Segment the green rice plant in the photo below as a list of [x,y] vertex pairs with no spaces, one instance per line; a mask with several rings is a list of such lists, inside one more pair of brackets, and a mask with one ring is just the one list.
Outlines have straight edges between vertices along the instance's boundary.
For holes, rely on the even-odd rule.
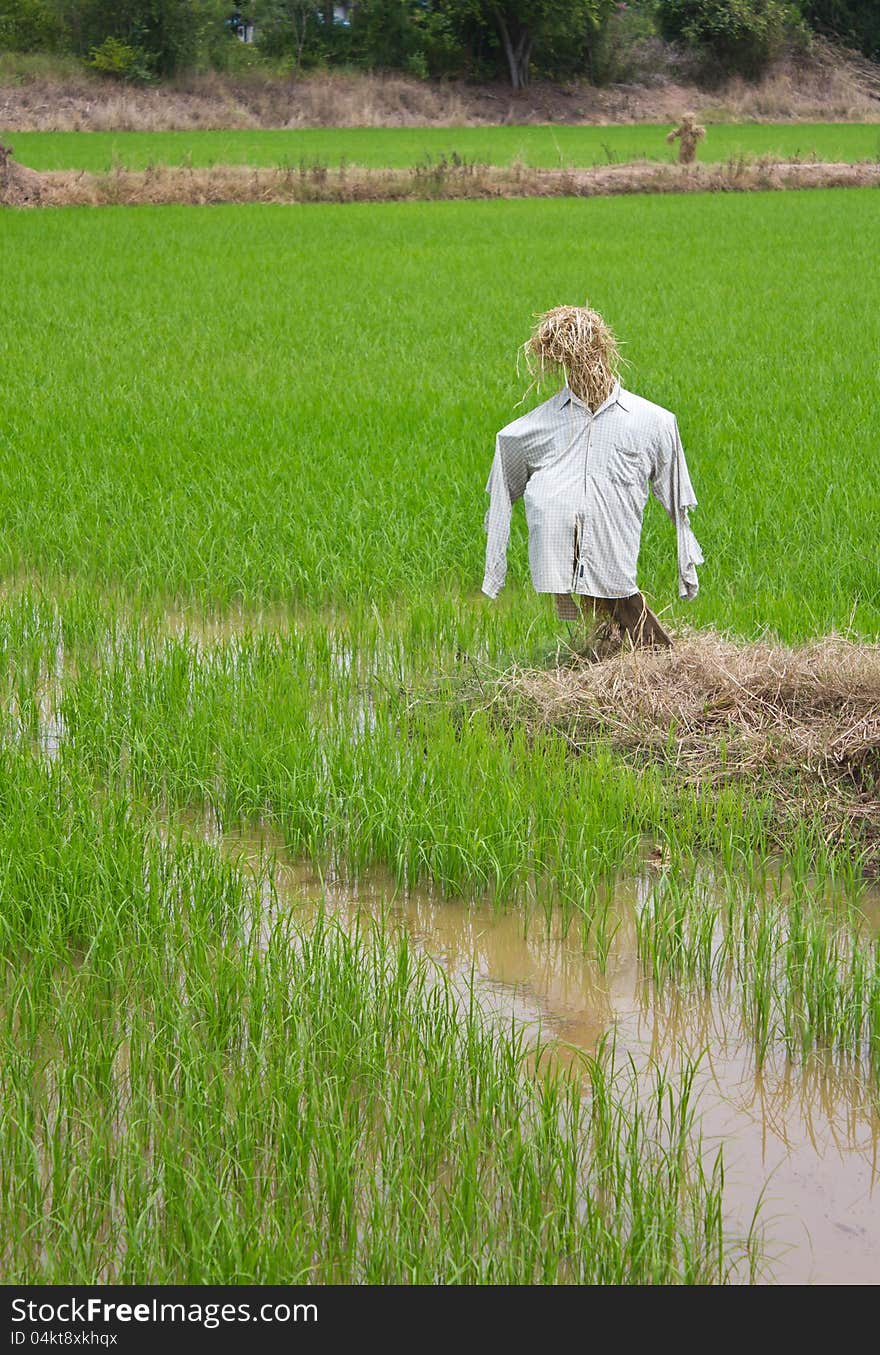
[[777,878],[777,890],[758,893],[728,875],[719,891],[718,881],[695,881],[687,888],[673,877],[658,884],[636,916],[636,938],[642,970],[659,992],[669,982],[686,991],[738,992],[742,1022],[761,1066],[773,1046],[782,1047],[791,1058],[805,1060],[816,1055],[830,1057],[859,1070],[876,1087],[877,1066],[878,942],[869,931],[856,902],[844,895],[830,896],[827,884],[820,888],[788,873]]
[[305,927],[276,903],[267,916],[262,892],[272,880],[251,881],[208,846],[163,839],[112,792],[99,798],[84,777],[6,749],[0,757],[0,863],[3,911],[0,1054],[5,1095],[0,1121],[0,1256],[10,1283],[38,1282],[705,1283],[749,1276],[758,1252],[754,1237],[740,1244],[720,1227],[722,1169],[703,1169],[698,1127],[687,1102],[665,1084],[651,1107],[641,1106],[634,1081],[602,1052],[588,1062],[586,1100],[580,1078],[557,1069],[528,1074],[522,1033],[488,1025],[473,998],[464,1009],[441,972],[406,942],[366,923],[349,934],[324,916]]
[[[516,412],[515,350],[533,310],[587,293],[628,341],[631,386],[678,412],[701,505],[694,522],[707,554],[701,596],[687,613],[677,602],[670,525],[648,509],[640,561],[645,586],[676,631],[690,623],[793,640],[835,629],[875,637],[880,610],[865,544],[878,513],[870,390],[880,311],[874,274],[854,277],[848,245],[878,237],[873,196],[856,191],[735,198],[484,203],[338,208],[6,213],[0,479],[0,696],[0,1058],[0,1242],[8,1281],[669,1281],[729,1278],[736,1254],[721,1230],[721,1169],[699,1152],[693,1085],[656,1070],[656,1098],[599,1057],[571,1082],[513,1031],[494,1029],[472,984],[465,1006],[426,959],[390,933],[297,917],[261,868],[252,879],[199,837],[255,822],[280,835],[292,858],[354,885],[386,867],[401,892],[430,883],[436,896],[484,897],[576,937],[610,975],[633,943],[655,1008],[691,992],[734,1003],[757,1060],[830,1061],[876,1085],[880,1072],[880,983],[877,948],[860,919],[863,839],[854,826],[830,841],[818,817],[783,824],[782,859],[767,792],[747,777],[721,787],[677,769],[671,733],[665,762],[622,757],[601,737],[575,750],[566,729],[536,728],[492,704],[492,679],[561,648],[558,623],[527,583],[524,524],[515,519],[507,592],[495,605],[481,597],[483,488],[494,432]],[[648,855],[657,882],[633,920],[613,897],[613,882],[642,871]],[[669,241],[680,241],[678,292],[668,290]]]
[[677,878],[671,875],[653,889],[646,903],[636,914],[636,936],[638,949],[645,969],[659,990],[669,980],[709,991],[715,978],[718,962],[718,930],[720,907],[711,894],[699,893],[682,888]]
[[[294,215],[287,208],[236,208],[5,214],[3,228],[9,344],[4,352],[6,399],[0,425],[1,566],[5,577],[75,582],[208,609],[279,604],[326,618],[328,604],[360,619],[374,604],[385,619],[411,610],[431,653],[461,651],[490,658],[555,647],[558,625],[528,585],[523,523],[516,514],[507,595],[499,606],[481,599],[483,489],[495,431],[513,416],[521,391],[513,360],[533,312],[562,297],[589,295],[626,341],[629,385],[678,414],[700,506],[694,521],[707,554],[703,593],[687,610],[676,599],[674,551],[668,521],[648,507],[640,562],[643,583],[673,626],[711,623],[749,636],[769,627],[788,640],[849,627],[858,635],[876,634],[878,609],[862,546],[877,510],[863,458],[870,455],[870,358],[880,312],[872,276],[857,287],[843,260],[854,235],[870,250],[877,229],[870,190],[734,197],[321,206]],[[680,305],[666,297],[668,242],[689,240]],[[833,317],[821,362],[815,346],[815,315]],[[150,259],[150,287],[132,281],[129,259]],[[817,540],[835,541],[835,570],[825,569]],[[258,260],[234,246],[243,234],[260,244]],[[320,316],[321,349],[308,342]]]

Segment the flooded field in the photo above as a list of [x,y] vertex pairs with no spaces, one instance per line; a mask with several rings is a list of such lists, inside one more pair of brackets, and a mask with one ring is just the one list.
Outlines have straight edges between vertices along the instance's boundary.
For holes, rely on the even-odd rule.
[[[877,238],[874,199],[855,191],[725,198],[419,205],[399,208],[8,212],[3,218],[9,320],[0,429],[0,1276],[7,1283],[687,1284],[876,1282],[880,1058],[880,599],[866,547],[879,512],[871,401],[880,280],[852,274],[850,241]],[[588,637],[569,629],[528,585],[524,524],[515,520],[505,595],[481,597],[483,493],[494,437],[523,396],[514,357],[534,311],[585,292],[627,340],[631,386],[677,413],[700,506],[694,524],[707,558],[699,598],[678,603],[674,533],[649,504],[639,560],[645,591],[677,643],[667,659],[614,652],[587,664]],[[676,255],[680,295],[669,286],[670,240],[688,242]]]
[[[723,1145],[725,1169],[725,1224],[731,1236],[747,1234],[758,1211],[766,1265],[764,1278],[787,1284],[874,1284],[880,1271],[880,1112],[877,1095],[862,1069],[819,1052],[799,1062],[777,1047],[759,1061],[737,991],[686,994],[652,983],[640,958],[636,921],[664,885],[656,867],[614,887],[609,899],[612,919],[606,959],[585,952],[576,928],[564,927],[559,919],[440,897],[429,889],[402,891],[387,873],[374,870],[352,886],[288,859],[281,843],[268,832],[213,834],[223,852],[260,875],[271,865],[272,905],[305,920],[329,915],[354,933],[367,919],[404,932],[420,952],[440,963],[464,1006],[476,999],[483,1021],[499,1029],[515,1026],[542,1055],[577,1071],[579,1061],[612,1043],[617,1059],[638,1069],[642,1096],[650,1098],[656,1065],[672,1074],[693,1063],[696,1067],[693,1088],[707,1157]],[[876,932],[880,918],[880,887],[860,899],[869,932]],[[703,887],[710,897],[715,887],[709,875]]]

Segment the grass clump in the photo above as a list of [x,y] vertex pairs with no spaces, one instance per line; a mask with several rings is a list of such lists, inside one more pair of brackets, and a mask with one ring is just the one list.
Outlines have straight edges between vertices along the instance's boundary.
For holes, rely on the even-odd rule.
[[782,1050],[787,1059],[803,1063],[812,1060],[853,1073],[867,1090],[869,1103],[880,1104],[880,945],[858,903],[859,889],[850,887],[829,901],[828,892],[799,875],[762,883],[745,881],[741,873],[707,881],[696,879],[684,884],[674,875],[659,880],[635,918],[641,969],[659,990],[671,984],[682,992],[717,993],[738,1007],[741,1026],[754,1049],[758,1069]]

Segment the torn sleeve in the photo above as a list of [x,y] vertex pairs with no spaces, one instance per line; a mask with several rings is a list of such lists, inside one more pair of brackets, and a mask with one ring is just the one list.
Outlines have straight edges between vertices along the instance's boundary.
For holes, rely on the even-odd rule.
[[693,601],[698,591],[697,566],[704,562],[702,551],[690,525],[689,510],[697,505],[686,462],[677,422],[673,419],[671,431],[663,438],[652,482],[653,492],[676,527],[679,587],[680,597]]
[[496,598],[504,585],[507,569],[507,552],[513,503],[522,497],[528,480],[528,469],[521,440],[503,432],[498,434],[493,462],[486,488],[489,498],[489,505],[485,515],[484,528],[487,534],[485,574],[481,590],[491,598]]

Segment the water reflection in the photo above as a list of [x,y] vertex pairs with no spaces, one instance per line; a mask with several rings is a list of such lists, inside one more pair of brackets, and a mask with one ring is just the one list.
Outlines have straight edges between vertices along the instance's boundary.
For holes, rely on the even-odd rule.
[[259,872],[272,857],[276,907],[295,909],[304,921],[325,907],[350,928],[369,917],[404,930],[419,949],[440,963],[465,1002],[472,989],[487,1020],[518,1024],[529,1039],[560,1042],[553,1056],[574,1064],[612,1036],[619,1054],[645,1073],[656,1063],[675,1073],[688,1060],[701,1055],[694,1088],[708,1157],[724,1146],[728,1224],[740,1234],[748,1231],[757,1198],[764,1189],[762,1212],[776,1281],[787,1283],[876,1283],[880,1275],[880,1122],[858,1069],[817,1054],[793,1063],[780,1042],[772,1042],[760,1069],[745,1028],[734,982],[701,995],[682,992],[669,982],[659,990],[643,976],[637,957],[634,915],[656,885],[652,872],[618,885],[610,901],[617,927],[604,971],[580,947],[576,926],[566,934],[560,917],[499,908],[444,899],[427,888],[402,893],[389,873],[377,869],[348,884],[288,858],[278,840],[259,832],[224,835],[223,849]]

